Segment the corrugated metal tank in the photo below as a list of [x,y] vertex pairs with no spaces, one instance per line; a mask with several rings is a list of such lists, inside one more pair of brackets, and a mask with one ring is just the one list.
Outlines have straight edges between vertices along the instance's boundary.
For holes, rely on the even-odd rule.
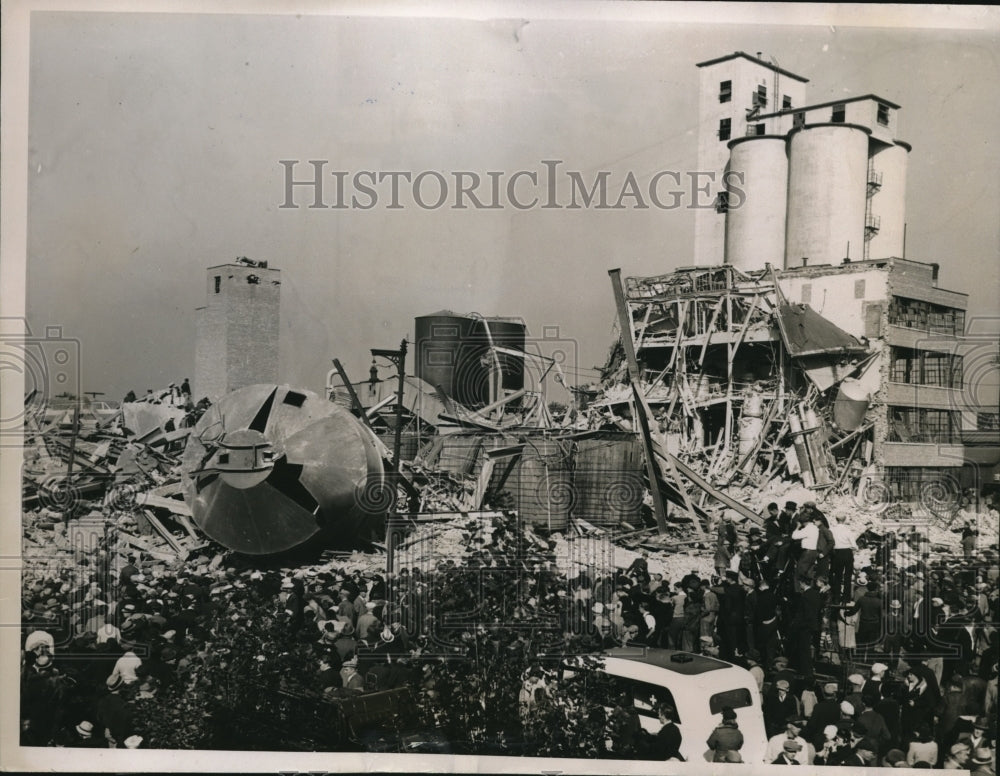
[[546,531],[564,531],[567,527],[575,499],[572,468],[572,447],[569,443],[542,437],[532,437],[525,440],[524,450],[508,480],[504,489],[510,491],[514,498],[519,517],[534,528]]
[[[436,388],[441,387],[449,397],[468,407],[477,408],[490,403],[490,371],[493,366],[489,343],[523,351],[525,347],[525,326],[523,322],[509,319],[493,318],[482,318],[441,311],[432,315],[416,317],[415,322],[416,356],[415,374]],[[502,354],[496,354],[503,374],[502,388],[515,391],[523,387],[524,375],[523,359]]]
[[735,184],[742,190],[744,198],[741,203],[737,195],[731,193],[726,218],[726,262],[744,271],[762,270],[768,262],[777,267],[784,265],[786,206],[788,182],[788,161],[786,138],[776,136],[754,136],[736,139],[730,143],[730,173],[742,174],[744,182]]
[[615,528],[625,522],[636,524],[640,519],[645,491],[645,469],[640,447],[635,434],[618,432],[602,432],[592,437],[580,440],[576,444],[573,472],[574,500],[572,515],[600,527]]
[[870,241],[868,257],[872,259],[895,257],[903,257],[904,237],[906,181],[910,145],[897,141],[892,145],[882,146],[875,151],[872,161],[873,172],[876,173],[879,184],[872,196],[871,206],[872,214],[879,219],[879,228]]
[[785,268],[803,266],[805,258],[810,265],[825,264],[839,264],[847,255],[849,245],[851,259],[863,258],[867,198],[868,138],[870,130],[861,126],[849,124],[820,124],[806,126],[790,133],[789,173],[785,257]]

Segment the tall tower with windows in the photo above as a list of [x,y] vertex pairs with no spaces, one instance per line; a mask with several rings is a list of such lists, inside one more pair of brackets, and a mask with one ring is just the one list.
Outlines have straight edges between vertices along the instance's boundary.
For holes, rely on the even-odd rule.
[[726,199],[718,196],[724,190],[723,179],[730,158],[729,141],[749,135],[758,136],[781,134],[774,113],[804,105],[808,79],[785,70],[772,61],[766,61],[759,52],[754,56],[738,51],[732,54],[698,63],[700,71],[699,104],[698,171],[714,175],[714,181],[704,177],[699,181],[703,189],[708,184],[710,193],[702,195],[697,205],[712,205],[695,210],[695,235],[694,256],[696,265],[722,265],[725,257]]
[[226,394],[245,386],[260,383],[277,383],[279,367],[280,270],[268,267],[267,261],[259,262],[241,257],[230,263],[209,267],[206,274],[206,305],[197,309],[197,321],[195,367],[192,396],[195,401],[205,397],[214,402]]

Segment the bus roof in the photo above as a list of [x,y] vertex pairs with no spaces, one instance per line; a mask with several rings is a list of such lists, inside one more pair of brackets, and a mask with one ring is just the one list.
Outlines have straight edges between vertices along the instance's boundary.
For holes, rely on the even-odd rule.
[[655,648],[635,647],[619,647],[603,651],[602,656],[629,660],[650,665],[684,675],[697,675],[716,670],[735,667],[731,664],[714,658],[688,652]]

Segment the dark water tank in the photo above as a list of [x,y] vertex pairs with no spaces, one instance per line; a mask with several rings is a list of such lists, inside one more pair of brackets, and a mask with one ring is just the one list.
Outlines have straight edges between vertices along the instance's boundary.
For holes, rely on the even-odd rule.
[[478,316],[462,315],[446,310],[430,315],[415,318],[416,359],[414,368],[417,376],[436,388],[441,388],[448,397],[470,408],[482,407],[490,402],[490,387],[491,371],[498,362],[502,375],[501,388],[508,391],[519,391],[524,385],[524,361],[521,357],[500,353],[491,353],[491,344],[523,352],[525,348],[525,324],[519,320],[507,318],[483,318]]

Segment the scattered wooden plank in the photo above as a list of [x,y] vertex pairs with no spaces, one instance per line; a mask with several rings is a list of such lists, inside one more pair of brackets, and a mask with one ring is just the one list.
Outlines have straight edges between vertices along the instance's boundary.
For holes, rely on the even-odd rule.
[[186,557],[186,550],[174,536],[150,510],[142,510],[144,515],[156,532],[162,537],[178,556],[182,557]]
[[152,492],[138,493],[135,498],[137,505],[146,506],[165,509],[176,515],[182,515],[188,517],[193,516],[190,507],[182,500],[164,497],[152,494]]

